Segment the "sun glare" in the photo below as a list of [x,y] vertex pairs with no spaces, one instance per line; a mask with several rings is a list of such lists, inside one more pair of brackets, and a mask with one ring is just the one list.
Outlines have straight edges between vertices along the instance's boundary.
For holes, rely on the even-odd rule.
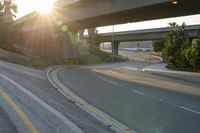
[[18,8],[18,12],[17,17],[21,17],[31,12],[36,11],[43,13],[50,13],[52,11],[53,5],[56,0],[15,0],[16,5],[17,3]]
[[35,6],[35,10],[41,13],[46,13],[44,14],[49,13],[52,11],[53,5],[53,0],[42,0]]

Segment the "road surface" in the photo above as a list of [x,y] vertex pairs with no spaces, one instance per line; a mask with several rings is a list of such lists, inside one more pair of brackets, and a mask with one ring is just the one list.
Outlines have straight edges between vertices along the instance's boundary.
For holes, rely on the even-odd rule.
[[2,109],[0,107],[0,133],[17,133],[17,132],[14,125],[12,123]]
[[92,67],[82,67],[78,66],[66,67],[58,72],[59,79],[68,87],[79,96],[94,106],[131,128],[139,132],[144,133],[199,133],[200,131],[200,84],[190,82],[151,74],[140,71],[142,65],[146,64],[143,62],[131,62],[99,65]]
[[[94,133],[92,132],[99,133],[111,133],[114,131],[112,131],[87,113],[78,107],[71,101],[66,98],[57,91],[50,83],[46,78],[46,71],[42,71],[22,66],[14,64],[1,61],[0,62],[0,73],[8,77],[17,82],[41,99],[49,105],[51,106],[59,112],[69,119],[81,129],[85,132],[88,133]],[[6,88],[10,86],[1,86],[6,89]],[[1,83],[2,82],[0,78],[0,85]],[[30,117],[29,114],[28,117]]]

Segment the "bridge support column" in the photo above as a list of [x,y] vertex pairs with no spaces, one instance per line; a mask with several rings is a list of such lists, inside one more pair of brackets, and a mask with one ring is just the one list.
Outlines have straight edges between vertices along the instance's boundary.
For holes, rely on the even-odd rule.
[[79,37],[80,39],[84,39],[84,33],[85,29],[81,30],[78,31]]
[[63,57],[64,61],[68,63],[69,64],[77,64],[78,60],[78,47],[75,41],[77,38],[77,32],[70,32],[67,34],[63,34],[62,41],[63,39]]
[[88,30],[89,39],[89,43],[94,46],[95,44],[95,36],[96,28],[91,28],[86,30]]
[[118,49],[120,42],[118,41],[114,41],[110,44],[112,44],[112,55],[118,55]]

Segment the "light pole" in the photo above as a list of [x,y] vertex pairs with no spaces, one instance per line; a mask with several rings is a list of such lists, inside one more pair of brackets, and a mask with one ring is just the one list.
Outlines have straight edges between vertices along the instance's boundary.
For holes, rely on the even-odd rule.
[[150,67],[152,63],[151,62],[152,59],[151,54],[152,54],[152,50],[150,50]]
[[112,56],[112,60],[113,62],[114,50],[113,52],[114,48],[114,25],[112,25],[112,41],[111,45],[112,49],[111,48]]

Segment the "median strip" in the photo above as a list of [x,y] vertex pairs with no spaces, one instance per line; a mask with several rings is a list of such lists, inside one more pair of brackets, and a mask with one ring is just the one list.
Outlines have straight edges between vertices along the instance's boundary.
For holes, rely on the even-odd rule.
[[9,97],[6,93],[1,90],[0,91],[0,96],[2,96],[5,101],[12,107],[22,120],[24,123],[28,128],[31,133],[39,133],[39,131],[37,129],[25,114],[17,105],[12,99],[13,98]]

